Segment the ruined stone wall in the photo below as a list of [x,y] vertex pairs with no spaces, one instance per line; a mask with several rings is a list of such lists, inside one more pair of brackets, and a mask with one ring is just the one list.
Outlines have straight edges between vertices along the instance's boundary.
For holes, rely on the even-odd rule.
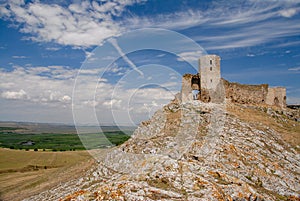
[[277,106],[280,107],[286,107],[286,89],[282,87],[275,87],[273,88],[268,88],[268,92],[266,98],[266,104],[271,105]]
[[233,102],[243,104],[265,104],[272,105],[280,107],[286,107],[286,89],[282,87],[270,88],[269,89],[268,84],[254,85],[249,85],[236,83],[232,83],[221,78],[220,65],[220,57],[216,55],[205,55],[199,59],[199,73],[196,75],[189,74],[185,74],[182,79],[181,101],[184,103],[193,100],[192,90],[196,89],[200,91],[198,99],[204,102],[222,103],[225,97]]
[[190,74],[185,74],[184,76],[183,74],[182,81],[181,98],[181,100],[183,103],[193,100],[192,93],[192,88],[191,84],[192,76],[194,75]]
[[[181,100],[183,103],[194,100],[193,99],[192,90],[200,90],[200,78],[198,74],[196,75],[189,74],[185,74],[184,76],[183,74],[182,81],[181,98]],[[198,99],[200,99],[200,95],[199,93]]]
[[206,103],[210,102],[215,103],[220,103],[224,102],[225,98],[225,89],[222,81],[221,79],[215,89],[201,89],[200,98],[201,101]]
[[222,79],[224,84],[225,90],[226,98],[232,101],[232,102],[244,104],[262,104],[266,103],[266,99],[268,92],[268,86],[267,84],[255,85],[248,85],[236,83],[232,83],[224,79]]

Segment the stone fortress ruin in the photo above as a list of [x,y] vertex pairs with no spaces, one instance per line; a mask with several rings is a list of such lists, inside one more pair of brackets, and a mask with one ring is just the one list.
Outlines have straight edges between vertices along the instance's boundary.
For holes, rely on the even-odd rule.
[[221,78],[220,63],[220,57],[216,55],[204,55],[199,60],[199,70],[197,75],[187,74],[183,75],[182,82],[181,98],[181,102],[186,102],[194,100],[198,100],[206,103],[210,102],[217,103],[222,103],[225,99],[235,103],[244,104],[250,104],[269,105],[284,108],[286,107],[286,89],[282,87],[277,87],[271,88],[268,84],[252,85],[241,84],[237,83],[233,83]]

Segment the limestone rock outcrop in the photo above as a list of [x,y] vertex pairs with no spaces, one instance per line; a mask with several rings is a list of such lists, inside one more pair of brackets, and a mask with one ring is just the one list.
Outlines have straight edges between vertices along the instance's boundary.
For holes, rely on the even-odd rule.
[[111,149],[95,167],[79,180],[74,180],[28,199],[29,200],[148,200],[252,200],[300,200],[300,158],[299,151],[283,140],[280,134],[268,126],[263,124],[256,126],[237,117],[227,110],[227,104],[202,103],[198,101],[183,103],[185,104],[173,102],[156,112],[152,118],[139,126],[129,140],[117,148]]

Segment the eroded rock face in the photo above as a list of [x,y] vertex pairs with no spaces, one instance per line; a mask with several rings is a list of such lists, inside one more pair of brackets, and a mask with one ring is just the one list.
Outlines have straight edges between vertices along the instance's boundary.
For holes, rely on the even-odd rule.
[[135,132],[131,139],[119,147],[110,151],[98,165],[79,181],[72,181],[29,199],[30,200],[124,200],[266,200],[279,200],[284,199],[299,200],[300,186],[300,157],[298,153],[280,138],[280,135],[271,129],[260,125],[260,129],[240,120],[227,112],[225,104],[200,103],[198,100],[183,104],[171,103],[158,112],[147,122],[143,122]]

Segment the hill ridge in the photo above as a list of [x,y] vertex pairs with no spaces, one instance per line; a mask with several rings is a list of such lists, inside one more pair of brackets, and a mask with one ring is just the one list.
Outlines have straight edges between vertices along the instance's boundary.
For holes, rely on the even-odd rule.
[[[141,123],[129,140],[120,146],[111,150],[104,156],[100,156],[98,165],[79,180],[71,182],[45,193],[29,198],[29,200],[56,200],[65,197],[61,200],[181,200],[299,200],[300,190],[300,156],[296,148],[284,141],[279,133],[267,125],[256,125],[239,118],[233,110],[243,110],[240,106],[229,103],[219,104],[194,101],[186,103],[180,103],[173,101],[162,109],[156,112],[150,120]],[[297,129],[300,123],[295,122]]]

